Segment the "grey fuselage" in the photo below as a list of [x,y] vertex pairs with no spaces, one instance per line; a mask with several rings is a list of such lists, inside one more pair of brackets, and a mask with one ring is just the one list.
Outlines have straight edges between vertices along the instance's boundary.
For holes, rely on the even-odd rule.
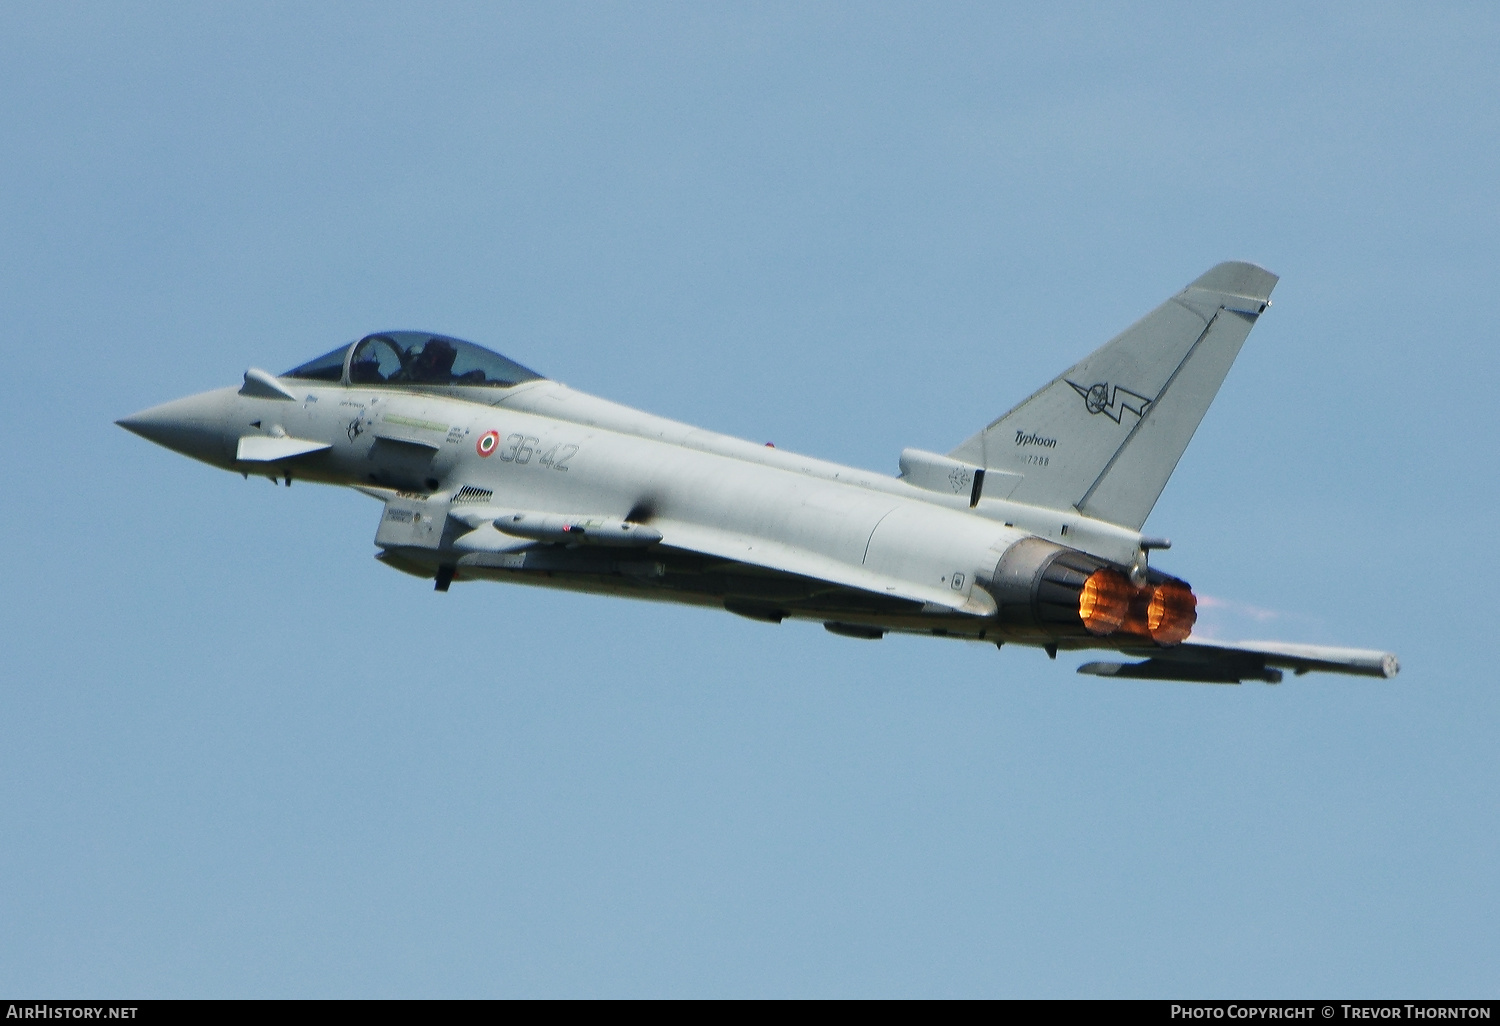
[[488,579],[718,607],[757,620],[809,619],[847,637],[874,639],[894,631],[1062,649],[1105,649],[1144,658],[1143,662],[1094,661],[1077,670],[1098,677],[1227,683],[1281,680],[1283,670],[1391,678],[1400,666],[1392,652],[1263,641],[1191,641],[1198,603],[1188,584],[1148,565],[1148,554],[1171,543],[1139,533],[1253,326],[1268,308],[1277,276],[1254,264],[1229,260],[1213,268],[944,456],[910,448],[900,453],[898,478],[822,461],[684,425],[574,391],[475,343],[422,331],[381,332],[333,350],[279,377],[251,368],[242,385],[170,402],[118,422],[152,441],[225,469],[287,482],[302,479],[356,488],[384,502],[375,538],[379,560],[446,590],[456,581]]
[[[426,516],[439,526],[417,542],[382,528],[382,560],[419,576],[498,580],[723,607],[758,619],[806,618],[852,629],[915,631],[982,640],[1097,648],[1001,613],[987,585],[1002,555],[1018,541],[1035,536],[1078,549],[1122,567],[1144,567],[1146,556],[1139,533],[1080,515],[983,497],[972,506],[969,479],[935,479],[941,490],[716,434],[609,402],[544,379],[496,388],[361,386],[277,378],[280,389],[226,388],[169,403],[122,421],[125,427],[195,458],[241,474],[354,486],[388,501],[388,517]],[[511,509],[650,525],[661,541],[646,548],[547,544],[510,537],[486,523],[490,514]],[[242,460],[246,439],[299,440],[328,448],[277,460]]]

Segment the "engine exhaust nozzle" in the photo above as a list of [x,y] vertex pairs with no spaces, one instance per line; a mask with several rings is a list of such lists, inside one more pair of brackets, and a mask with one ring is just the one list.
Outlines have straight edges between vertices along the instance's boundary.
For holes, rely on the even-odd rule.
[[1155,587],[1146,613],[1146,622],[1148,634],[1161,645],[1176,645],[1187,639],[1196,621],[1196,597],[1188,586],[1180,581],[1169,580]]
[[1078,612],[1085,629],[1096,636],[1107,636],[1120,628],[1129,614],[1131,596],[1133,589],[1127,578],[1115,570],[1105,568],[1094,571],[1084,583],[1079,596]]
[[1187,583],[1151,569],[1144,584],[1134,584],[1123,569],[1083,552],[1034,537],[1019,540],[1004,552],[993,575],[983,583],[996,599],[1001,618],[1049,637],[1131,635],[1169,647],[1188,639],[1196,619],[1196,599]]

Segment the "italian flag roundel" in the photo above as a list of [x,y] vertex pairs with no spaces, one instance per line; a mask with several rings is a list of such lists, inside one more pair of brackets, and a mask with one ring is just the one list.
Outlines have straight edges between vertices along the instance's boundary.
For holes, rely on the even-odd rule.
[[499,440],[499,435],[497,431],[491,430],[483,434],[477,441],[476,448],[478,455],[482,457],[488,457],[496,450]]

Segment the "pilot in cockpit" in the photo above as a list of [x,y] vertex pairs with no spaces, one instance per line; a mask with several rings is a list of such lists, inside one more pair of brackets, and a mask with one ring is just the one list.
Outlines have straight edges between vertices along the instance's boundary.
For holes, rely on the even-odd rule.
[[457,356],[456,347],[441,339],[434,338],[428,340],[421,350],[404,369],[401,376],[412,383],[449,384],[452,377],[452,368]]
[[[368,335],[356,344],[347,361],[348,382],[354,385],[403,385],[508,387],[536,379],[540,376],[494,352],[464,341],[417,331],[394,331]],[[287,373],[289,377],[331,382],[341,380],[346,350],[341,347]]]

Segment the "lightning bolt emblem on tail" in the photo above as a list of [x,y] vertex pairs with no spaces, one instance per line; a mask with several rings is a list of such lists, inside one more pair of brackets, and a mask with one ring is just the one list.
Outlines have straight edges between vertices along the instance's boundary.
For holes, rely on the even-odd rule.
[[1143,416],[1146,409],[1154,400],[1117,385],[1112,387],[1107,383],[1099,383],[1085,387],[1068,380],[1068,384],[1084,399],[1085,405],[1091,415],[1103,414],[1117,423],[1121,423],[1123,414],[1127,410],[1139,417]]

